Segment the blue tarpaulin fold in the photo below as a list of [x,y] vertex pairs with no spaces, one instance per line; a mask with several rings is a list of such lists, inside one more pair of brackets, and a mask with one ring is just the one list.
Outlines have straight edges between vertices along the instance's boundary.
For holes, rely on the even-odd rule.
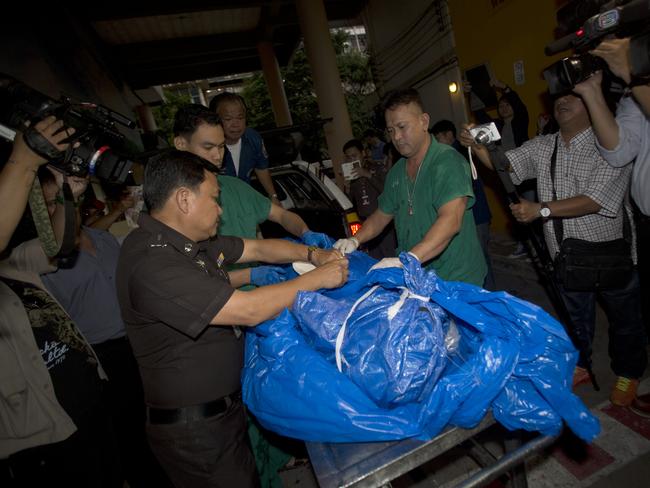
[[368,269],[376,261],[357,251],[350,256],[350,281],[340,289],[315,292],[300,292],[292,308],[246,333],[246,357],[242,381],[244,402],[264,427],[286,436],[317,442],[362,442],[396,440],[411,437],[430,439],[448,425],[470,428],[476,426],[490,408],[496,420],[510,429],[522,429],[556,435],[565,423],[581,438],[591,442],[599,432],[599,422],[571,391],[572,375],[578,355],[561,325],[539,307],[503,292],[488,292],[474,285],[441,280],[433,271],[423,270],[415,258],[403,252],[400,259],[405,268]]

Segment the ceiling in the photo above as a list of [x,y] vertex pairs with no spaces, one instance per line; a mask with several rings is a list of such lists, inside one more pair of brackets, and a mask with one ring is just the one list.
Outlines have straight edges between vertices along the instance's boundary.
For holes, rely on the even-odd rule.
[[[272,41],[280,66],[286,65],[302,36],[293,0],[216,0],[210,1],[192,0],[165,5],[160,1],[121,1],[91,2],[75,7],[75,16],[91,28],[102,52],[130,86],[136,89],[155,85],[211,78],[230,74],[261,70],[256,44],[263,39]],[[339,22],[358,17],[368,0],[323,0],[329,22]]]

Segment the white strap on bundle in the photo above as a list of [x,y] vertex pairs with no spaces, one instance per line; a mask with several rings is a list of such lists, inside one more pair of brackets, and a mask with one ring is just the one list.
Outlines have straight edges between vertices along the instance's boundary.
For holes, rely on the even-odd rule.
[[[369,290],[357,300],[351,308],[346,317],[336,338],[335,353],[337,368],[342,373],[342,363],[344,359],[341,354],[342,345],[348,321],[360,303],[367,298],[379,288],[378,284]],[[397,314],[405,302],[407,298],[412,298],[427,302],[431,299],[425,296],[418,295],[411,292],[406,288],[400,287],[402,290],[400,297],[388,310],[387,314],[389,320],[392,320]]]

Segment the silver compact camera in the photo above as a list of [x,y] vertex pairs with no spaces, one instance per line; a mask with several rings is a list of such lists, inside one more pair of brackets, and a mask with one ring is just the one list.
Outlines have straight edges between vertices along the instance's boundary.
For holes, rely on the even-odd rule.
[[485,145],[494,142],[499,141],[501,137],[497,128],[494,122],[490,122],[490,123],[478,125],[474,127],[469,129],[469,132],[476,143]]

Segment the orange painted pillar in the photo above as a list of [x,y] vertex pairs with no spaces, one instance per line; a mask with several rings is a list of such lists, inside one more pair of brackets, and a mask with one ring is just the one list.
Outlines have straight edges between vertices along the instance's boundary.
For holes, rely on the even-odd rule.
[[267,40],[258,42],[257,47],[261,62],[264,77],[268,88],[275,121],[278,127],[285,126],[293,124],[278,62],[271,42]]
[[324,5],[322,0],[296,0],[296,6],[300,25],[303,35],[307,57],[311,68],[315,91],[320,113],[322,118],[333,118],[332,122],[325,124],[324,129],[329,155],[332,160],[336,176],[336,182],[342,188],[344,183],[342,178],[340,165],[344,158],[342,147],[349,140],[353,138],[353,133],[336,61],[336,56],[332,43]]

